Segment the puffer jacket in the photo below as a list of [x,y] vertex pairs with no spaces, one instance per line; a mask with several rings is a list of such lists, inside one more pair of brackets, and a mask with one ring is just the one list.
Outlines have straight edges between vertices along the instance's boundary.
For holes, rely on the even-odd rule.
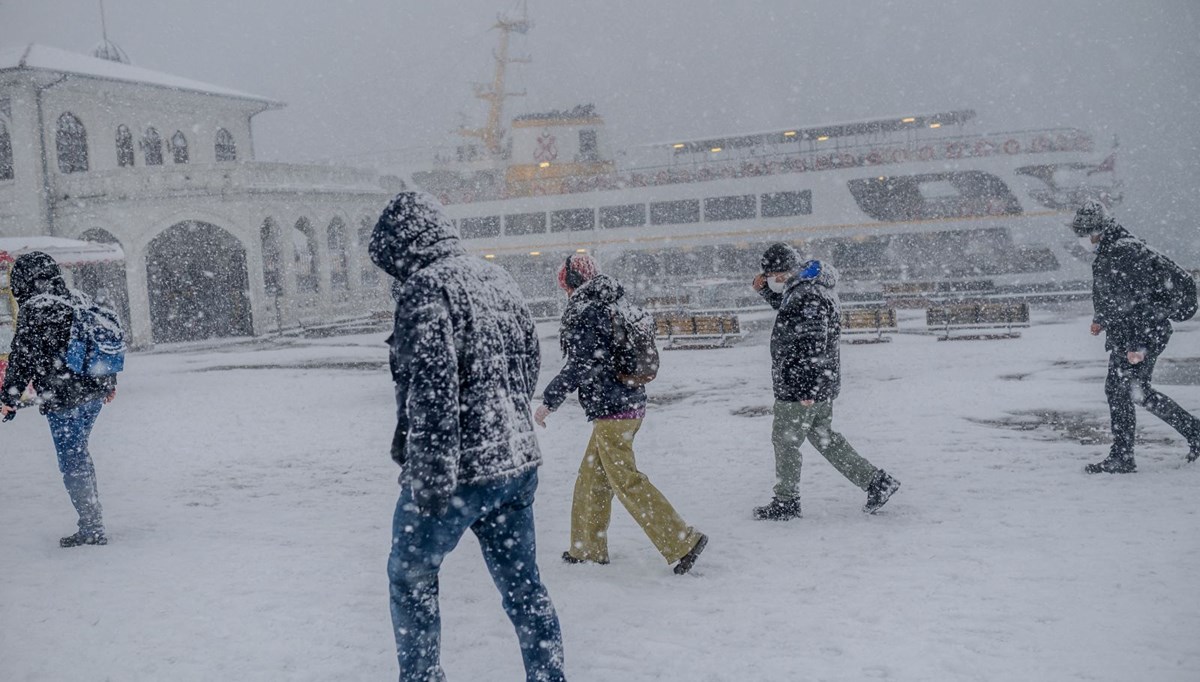
[[73,294],[67,287],[58,266],[50,256],[41,252],[32,252],[18,257],[11,270],[11,287],[20,308],[8,365],[0,395],[0,403],[16,408],[25,389],[32,382],[42,413],[62,411],[106,397],[117,387],[116,375],[97,377],[72,371],[64,362],[74,317]]
[[588,419],[592,420],[642,409],[647,405],[644,386],[630,386],[618,379],[612,351],[614,332],[613,311],[620,305],[625,294],[623,287],[608,275],[600,274],[585,283],[573,292],[567,308],[562,317],[560,337],[565,363],[563,368],[544,390],[543,399],[548,408],[557,409],[571,392],[578,390],[580,402]]
[[759,293],[778,312],[771,337],[773,393],[776,400],[794,402],[806,400],[829,401],[836,399],[840,391],[840,306],[832,290],[838,281],[836,271],[830,266],[822,264],[819,275],[814,279],[791,278],[784,293],[778,294],[765,287]]
[[1142,241],[1114,222],[1102,235],[1093,264],[1093,286],[1094,322],[1105,329],[1107,351],[1149,351],[1160,352],[1170,337],[1172,330],[1164,297],[1169,295],[1163,288],[1171,280],[1155,260],[1162,257]]
[[387,207],[374,228],[369,250],[373,262],[398,281],[393,291],[397,301],[389,354],[397,405],[397,424],[391,455],[402,466],[401,483],[412,487],[416,502],[424,508],[444,509],[457,485],[498,481],[539,466],[541,458],[529,408],[540,368],[540,349],[535,327],[515,280],[501,268],[466,253],[456,231],[434,199],[422,193],[402,192]]

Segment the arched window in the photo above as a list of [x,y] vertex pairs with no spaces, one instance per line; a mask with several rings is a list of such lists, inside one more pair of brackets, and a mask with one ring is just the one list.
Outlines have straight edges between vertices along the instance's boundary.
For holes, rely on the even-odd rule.
[[330,259],[329,263],[332,288],[337,298],[345,300],[349,287],[349,270],[348,237],[345,224],[341,218],[335,217],[327,227],[327,241]]
[[170,142],[170,148],[173,155],[174,163],[179,164],[184,164],[188,163],[188,145],[185,135],[180,131],[176,131],[172,136]]
[[88,171],[87,133],[82,123],[73,113],[65,112],[58,118],[56,137],[57,159],[60,172],[65,174]]
[[7,126],[4,120],[0,119],[0,181],[9,180],[14,179],[13,154],[10,134]]
[[217,130],[215,141],[215,157],[217,162],[231,162],[236,161],[236,144],[231,133],[223,128]]
[[145,165],[150,166],[162,165],[163,161],[162,146],[162,141],[157,129],[150,127],[145,130],[141,143],[143,153],[145,161]]
[[119,167],[130,167],[134,166],[134,152],[132,135],[128,127],[124,125],[119,125],[116,134],[116,143],[117,161]]

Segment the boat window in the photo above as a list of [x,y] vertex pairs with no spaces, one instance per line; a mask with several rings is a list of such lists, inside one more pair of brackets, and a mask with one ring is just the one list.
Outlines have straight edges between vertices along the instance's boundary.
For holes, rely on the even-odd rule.
[[606,229],[646,225],[646,204],[629,204],[625,205],[600,207],[600,227]]
[[550,228],[552,232],[573,231],[583,231],[592,230],[595,225],[595,212],[591,209],[565,209],[551,212],[551,224]]
[[592,129],[579,130],[579,160],[582,162],[595,162],[599,161],[598,147],[596,130]]
[[512,214],[504,216],[504,227],[506,235],[521,235],[546,233],[546,213],[540,213]]
[[673,224],[695,223],[700,221],[700,202],[696,199],[650,203],[650,221],[652,225]]
[[500,235],[501,225],[500,216],[487,216],[485,217],[471,217],[462,219],[460,228],[462,237],[466,239],[479,238],[495,237]]
[[884,176],[850,180],[848,184],[851,193],[859,207],[870,216],[880,221],[900,221],[947,218],[1016,215],[1022,212],[1019,202],[1005,183],[998,176],[978,171],[961,171],[905,176]]
[[812,213],[812,194],[810,190],[803,191],[789,191],[761,194],[761,213],[763,218],[803,215],[808,215]]
[[757,195],[750,194],[720,197],[709,197],[704,200],[704,213],[706,222],[755,218],[757,214]]

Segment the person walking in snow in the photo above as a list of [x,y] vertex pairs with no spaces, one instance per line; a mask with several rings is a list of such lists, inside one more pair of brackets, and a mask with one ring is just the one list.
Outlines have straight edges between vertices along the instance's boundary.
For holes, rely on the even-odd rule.
[[1130,233],[1115,220],[1100,201],[1088,200],[1077,212],[1071,226],[1077,236],[1088,241],[1097,253],[1093,265],[1093,297],[1094,315],[1090,330],[1091,335],[1106,334],[1105,346],[1110,355],[1105,390],[1109,406],[1113,441],[1108,458],[1085,466],[1086,473],[1131,473],[1135,471],[1134,444],[1136,425],[1135,402],[1179,432],[1189,444],[1188,463],[1200,458],[1200,419],[1186,411],[1170,398],[1154,389],[1151,381],[1156,360],[1165,349],[1172,333],[1171,319],[1189,319],[1196,311],[1196,286],[1190,275]]
[[799,489],[802,458],[800,447],[806,439],[845,477],[868,494],[864,512],[873,513],[883,506],[900,485],[897,480],[859,455],[841,434],[832,429],[833,403],[840,391],[840,310],[833,289],[837,281],[836,271],[829,265],[815,260],[801,263],[799,255],[789,244],[777,243],[768,248],[761,259],[762,271],[754,280],[753,287],[778,312],[771,336],[772,373],[775,402],[772,433],[777,479],[773,498],[769,504],[754,509],[754,518],[762,520],[787,520],[801,516]]
[[116,393],[116,375],[95,376],[74,372],[65,362],[75,310],[74,304],[83,294],[69,290],[56,263],[50,255],[32,251],[17,258],[10,272],[11,289],[20,309],[7,370],[0,393],[0,413],[5,421],[13,418],[21,404],[22,395],[31,383],[50,428],[64,484],[78,516],[77,532],[60,539],[61,548],[107,544],[93,461],[89,449],[90,434],[103,405],[113,401]]
[[570,564],[588,562],[609,563],[607,536],[614,494],[677,574],[688,573],[707,544],[708,536],[687,525],[665,497],[636,466],[633,442],[646,414],[646,392],[643,384],[619,378],[614,358],[615,326],[620,307],[626,305],[624,289],[615,279],[600,273],[597,261],[585,253],[570,256],[558,270],[558,283],[570,299],[562,317],[560,341],[566,364],[543,391],[544,404],[538,407],[533,419],[544,428],[546,418],[562,404],[569,393],[578,390],[580,403],[593,427],[574,488],[570,546],[561,557]]
[[541,456],[533,429],[530,406],[540,367],[540,349],[535,327],[515,281],[503,269],[467,254],[457,231],[434,198],[422,193],[401,191],[385,209],[374,228],[369,247],[371,261],[398,281],[394,328],[390,341],[390,366],[395,385],[397,424],[390,454],[401,467],[401,489],[394,516],[392,545],[388,564],[392,616],[402,682],[444,680],[440,657],[439,566],[469,528],[477,536],[485,561],[518,636],[528,682],[565,681],[560,624],[537,565],[533,506]]

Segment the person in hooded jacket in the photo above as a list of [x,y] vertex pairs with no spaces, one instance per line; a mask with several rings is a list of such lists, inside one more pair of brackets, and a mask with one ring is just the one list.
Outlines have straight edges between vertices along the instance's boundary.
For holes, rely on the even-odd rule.
[[64,364],[74,316],[74,298],[82,295],[68,289],[57,264],[50,255],[32,251],[17,258],[10,272],[11,289],[20,307],[7,370],[0,393],[0,412],[5,420],[12,418],[21,404],[22,395],[31,383],[42,412],[48,420],[64,484],[78,516],[78,531],[59,540],[63,548],[107,544],[93,461],[89,449],[90,434],[103,405],[115,399],[116,375],[94,376],[74,372]]
[[537,567],[533,505],[541,456],[533,429],[530,406],[540,367],[540,348],[534,324],[515,281],[501,268],[467,254],[455,229],[435,199],[422,193],[401,191],[385,209],[374,228],[368,250],[373,263],[396,279],[394,331],[390,339],[390,366],[395,385],[397,423],[390,454],[401,467],[401,490],[393,519],[393,541],[388,564],[392,615],[402,682],[444,680],[440,659],[439,568],[468,528],[477,536],[487,566],[518,636],[528,682],[553,682],[565,679],[560,624]]
[[833,267],[814,259],[801,264],[799,255],[789,244],[777,243],[766,249],[761,262],[763,272],[752,282],[755,289],[778,312],[771,335],[772,375],[775,401],[772,433],[777,481],[771,503],[753,510],[756,519],[785,520],[801,516],[799,489],[802,458],[800,447],[806,439],[844,476],[869,495],[863,511],[873,513],[883,506],[900,485],[897,480],[859,455],[841,434],[832,429],[833,403],[840,391],[840,308],[833,291],[837,278]]
[[534,414],[535,421],[544,428],[546,418],[562,405],[569,393],[578,390],[579,400],[593,428],[576,481],[573,498],[570,548],[561,555],[565,563],[609,563],[607,533],[611,518],[612,499],[615,495],[677,574],[688,573],[707,544],[708,536],[687,525],[663,494],[637,468],[632,444],[646,414],[646,393],[643,385],[630,384],[619,379],[612,351],[614,340],[614,313],[624,302],[625,290],[615,279],[600,273],[598,263],[588,254],[571,255],[558,270],[558,283],[570,299],[562,317],[560,339],[565,365],[543,391],[543,403]]
[[1090,330],[1091,335],[1106,334],[1105,348],[1110,353],[1105,391],[1109,406],[1113,441],[1108,458],[1085,466],[1086,473],[1131,473],[1135,471],[1134,442],[1136,427],[1135,401],[1180,433],[1189,444],[1188,463],[1200,458],[1200,419],[1186,411],[1170,398],[1154,389],[1151,384],[1155,364],[1171,337],[1172,328],[1165,302],[1167,292],[1159,259],[1166,259],[1118,224],[1101,201],[1090,200],[1078,209],[1071,226],[1074,233],[1094,248],[1096,255],[1093,265],[1093,295],[1094,315]]

